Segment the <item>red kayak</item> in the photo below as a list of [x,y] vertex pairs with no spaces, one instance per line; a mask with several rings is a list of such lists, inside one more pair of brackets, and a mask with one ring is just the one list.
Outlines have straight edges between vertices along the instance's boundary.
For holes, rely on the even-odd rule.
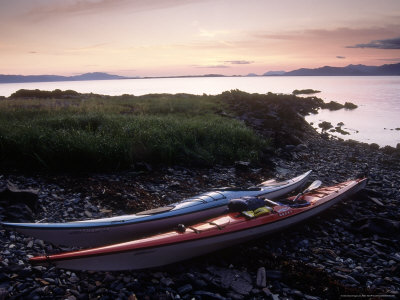
[[262,212],[260,216],[248,217],[241,213],[229,213],[186,228],[182,225],[179,230],[118,244],[95,248],[52,255],[34,257],[30,259],[31,263],[41,264],[46,263],[52,263],[61,268],[80,270],[100,270],[105,271],[149,268],[169,264],[201,255],[281,230],[287,227],[305,220],[327,209],[347,197],[357,192],[365,187],[367,179],[363,178],[345,182],[329,187],[320,188],[306,193],[295,199],[295,197],[277,203],[266,200],[266,206],[254,211],[256,216],[258,211]]

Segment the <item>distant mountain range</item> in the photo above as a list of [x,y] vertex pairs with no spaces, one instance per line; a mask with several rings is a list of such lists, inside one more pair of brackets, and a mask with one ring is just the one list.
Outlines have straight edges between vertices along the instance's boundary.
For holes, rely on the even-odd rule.
[[97,72],[92,73],[87,73],[79,75],[73,76],[44,75],[30,75],[26,76],[22,75],[0,75],[0,83],[14,83],[37,82],[49,82],[68,81],[72,81],[95,80],[108,80],[121,79],[125,79],[129,78],[117,75],[112,75],[107,73]]
[[303,68],[287,72],[279,71],[270,71],[263,74],[263,76],[391,76],[400,75],[400,63],[395,64],[387,64],[380,66],[354,65],[351,64],[345,67],[336,67],[326,66],[318,68],[312,69]]
[[[303,68],[287,72],[283,71],[268,71],[261,76],[396,76],[400,75],[400,63],[396,64],[387,64],[380,66],[353,65],[351,64],[345,67],[336,67],[326,66],[319,68],[311,69]],[[100,72],[95,72],[72,76],[44,75],[0,75],[0,83],[14,83],[37,82],[47,82],[70,81],[97,80],[107,80],[124,79],[143,78],[141,77],[127,77]],[[218,74],[205,74],[207,75],[191,76],[174,76],[158,77],[161,78],[173,78],[196,77],[224,77],[224,75]],[[259,75],[252,73],[245,76],[259,76]],[[151,77],[143,77],[146,78],[153,78]]]
[[283,71],[269,71],[265,73],[264,72],[263,76],[274,76],[283,75],[287,72]]

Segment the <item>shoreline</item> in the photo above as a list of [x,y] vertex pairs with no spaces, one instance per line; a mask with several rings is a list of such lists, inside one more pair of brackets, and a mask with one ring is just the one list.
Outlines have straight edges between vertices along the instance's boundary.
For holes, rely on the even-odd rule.
[[[337,118],[335,112],[329,113],[321,109],[315,118],[311,117],[306,118],[311,122],[314,122],[316,127],[321,122],[319,119],[331,122],[335,127],[337,122],[345,122],[343,129],[351,133],[350,139],[353,139],[368,143],[377,143],[382,147],[389,145],[394,148],[400,140],[396,130],[399,126],[393,118],[393,114],[389,111],[386,104],[384,111],[379,111],[380,114],[388,112],[389,114],[387,119],[391,121],[386,121],[380,117],[375,120],[377,124],[376,126],[364,125],[365,121],[352,123],[352,118],[359,118],[362,120],[371,120],[372,124],[374,121],[373,116],[371,116],[371,109],[376,109],[376,107],[369,102],[367,103],[370,110],[366,110],[363,103],[367,99],[365,94],[362,93],[358,96],[362,98],[355,101],[359,106],[354,113],[343,112],[343,119],[340,113],[337,113]],[[336,94],[335,90],[322,80],[321,82],[317,81],[316,86],[319,86],[322,91],[321,98],[328,102],[331,99],[343,103],[349,98],[351,102],[354,95],[349,94],[347,97],[347,93],[340,93],[341,98]],[[151,93],[147,84],[138,84],[137,86],[133,86],[129,91],[123,89],[123,86],[114,86],[121,92],[117,95],[121,95],[125,93],[142,94],[147,94]],[[107,94],[113,95],[111,90],[99,90],[99,97],[122,97],[120,96],[107,96]],[[176,84],[167,84],[166,89],[170,94],[174,94],[175,90]],[[195,89],[192,92],[187,95],[193,94],[198,96],[203,94],[203,88],[199,90]],[[274,90],[282,91],[286,94],[290,94],[294,91],[281,87]],[[206,88],[205,92],[215,96],[215,95],[222,93],[219,90],[209,91]],[[254,91],[264,95],[269,89],[263,89]],[[153,92],[162,94],[165,90],[160,90],[156,88]],[[301,84],[306,87],[313,85],[306,81]],[[49,91],[58,87],[56,84],[48,87]],[[65,86],[61,85],[61,88],[67,89],[70,88],[74,89],[74,86]],[[227,86],[222,90],[230,90],[226,83],[222,82],[222,86]],[[88,86],[89,90],[97,91],[95,86]],[[293,89],[298,88],[293,82],[288,81],[288,84],[293,85]],[[348,139],[348,135],[343,136],[338,134],[339,139],[340,138]],[[345,84],[345,82],[340,81],[336,82],[339,86]],[[274,82],[266,81],[265,85],[275,84]],[[383,100],[377,96],[375,101],[379,101]],[[395,105],[399,102],[396,100],[392,103]],[[235,83],[240,86],[239,82],[245,82],[246,81],[242,81]],[[369,84],[364,82],[360,82],[360,84]],[[394,94],[392,98],[398,99]],[[1,99],[5,100],[8,98],[0,97]],[[354,133],[354,130],[359,131],[358,133]],[[283,83],[278,83],[279,87]],[[80,87],[76,86],[76,87],[79,91]],[[372,136],[367,133],[372,132]],[[86,93],[86,95],[91,95],[90,93]],[[245,91],[247,89],[242,86]],[[385,88],[386,84],[382,87]],[[355,87],[354,83],[352,87]],[[353,92],[354,88],[351,89]],[[103,86],[100,82],[99,84]],[[247,92],[252,93],[252,91]],[[358,81],[353,82],[357,83]]]

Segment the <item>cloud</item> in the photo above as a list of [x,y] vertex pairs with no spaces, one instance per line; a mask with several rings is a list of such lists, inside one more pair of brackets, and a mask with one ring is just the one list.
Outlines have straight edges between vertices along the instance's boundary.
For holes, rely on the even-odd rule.
[[229,31],[227,30],[208,30],[200,28],[199,29],[199,36],[203,37],[212,38],[213,38],[220,35],[225,35],[229,33]]
[[[388,25],[386,26],[376,26],[360,28],[341,27],[330,29],[312,29],[298,30],[275,32],[263,31],[254,32],[250,35],[257,39],[274,40],[289,40],[287,41],[303,40],[307,39],[320,41],[321,40],[333,39],[337,41],[350,41],[356,38],[372,39],[377,36],[389,36],[400,30],[400,25]],[[392,39],[379,41],[374,42],[380,42],[385,41],[394,43],[399,41],[400,37],[396,39]]]
[[347,57],[343,56],[336,56],[337,59],[345,59]]
[[377,59],[381,61],[396,62],[400,62],[400,57],[398,58],[387,58]]
[[400,37],[396,37],[398,38],[385,39],[381,40],[374,40],[369,43],[363,44],[357,44],[353,46],[347,46],[347,48],[364,48],[383,49],[400,49]]
[[277,40],[290,40],[298,36],[299,32],[292,32],[280,33],[262,32],[257,32],[252,34],[252,36],[256,38],[266,39]]
[[192,65],[192,67],[199,68],[230,68],[230,66],[224,65]]
[[32,20],[40,21],[45,18],[54,17],[62,15],[81,14],[92,14],[102,12],[107,12],[114,9],[124,8],[124,11],[135,12],[173,7],[189,4],[193,2],[199,2],[202,0],[188,0],[184,1],[178,0],[145,0],[147,1],[139,0],[99,0],[95,1],[91,0],[74,0],[70,1],[49,2],[50,4],[35,6],[24,16]]
[[30,51],[27,53],[32,54],[37,54],[39,52],[35,51]]
[[234,60],[230,61],[224,61],[224,63],[235,64],[250,64],[254,63],[254,61],[238,60]]
[[239,60],[231,60],[229,61],[223,61],[221,62],[225,64],[211,65],[192,65],[192,67],[199,68],[230,68],[232,67],[226,64],[240,65],[249,64],[253,63],[253,61]]
[[82,47],[76,48],[71,48],[66,51],[77,52],[82,52],[91,51],[97,49],[103,48],[103,46],[105,46],[109,44],[110,43],[97,43],[99,44],[95,44]]

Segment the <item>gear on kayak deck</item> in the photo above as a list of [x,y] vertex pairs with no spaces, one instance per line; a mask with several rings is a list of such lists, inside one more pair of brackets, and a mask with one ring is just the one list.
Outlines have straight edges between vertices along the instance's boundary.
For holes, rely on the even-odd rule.
[[241,198],[231,199],[228,204],[229,213],[230,212],[239,212],[246,211],[255,210],[258,208],[265,206],[265,204],[264,200],[258,197],[243,197]]

